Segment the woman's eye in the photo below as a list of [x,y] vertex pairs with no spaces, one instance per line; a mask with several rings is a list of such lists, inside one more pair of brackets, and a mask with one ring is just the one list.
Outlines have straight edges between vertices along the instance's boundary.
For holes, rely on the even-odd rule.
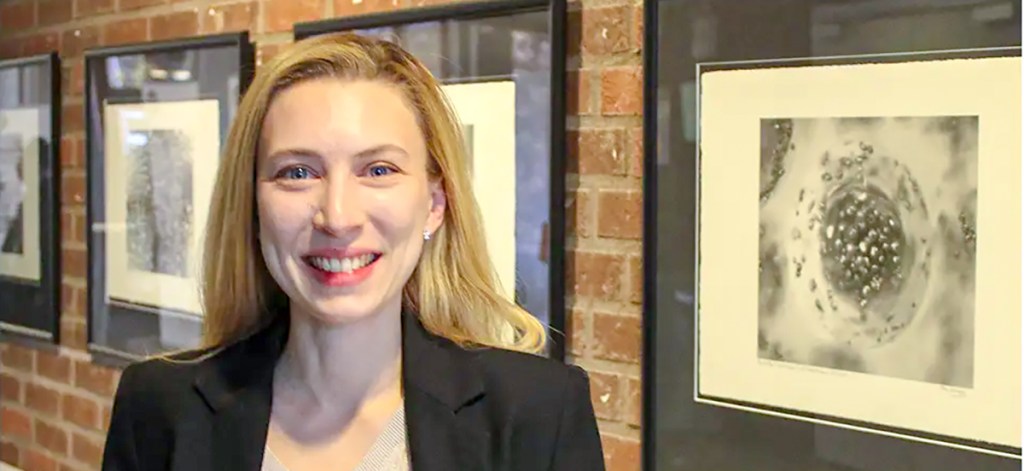
[[375,165],[370,167],[368,173],[372,177],[381,177],[386,176],[394,172],[394,169],[388,166],[384,165]]
[[305,167],[291,167],[286,169],[279,173],[279,177],[289,179],[305,179],[310,178],[314,175],[311,170]]

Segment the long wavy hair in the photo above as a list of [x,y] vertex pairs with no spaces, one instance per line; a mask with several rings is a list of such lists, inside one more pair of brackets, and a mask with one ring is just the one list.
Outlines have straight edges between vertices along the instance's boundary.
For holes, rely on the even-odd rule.
[[255,187],[255,168],[261,129],[270,104],[281,91],[302,81],[328,78],[383,81],[399,87],[415,112],[428,150],[428,177],[441,182],[447,202],[443,225],[433,234],[403,291],[403,308],[416,314],[426,329],[466,347],[497,347],[539,354],[546,345],[546,329],[535,317],[499,293],[497,277],[486,247],[482,221],[469,178],[467,159],[457,116],[437,81],[422,63],[395,43],[348,33],[317,36],[296,43],[261,66],[240,103],[217,176],[206,233],[201,280],[201,296],[205,319],[201,349],[218,350],[245,337],[287,310],[287,297],[266,268],[259,245]]

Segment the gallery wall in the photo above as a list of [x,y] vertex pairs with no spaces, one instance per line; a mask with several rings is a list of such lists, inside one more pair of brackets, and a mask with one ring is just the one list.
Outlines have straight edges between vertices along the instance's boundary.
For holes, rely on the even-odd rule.
[[[94,363],[86,350],[86,194],[83,98],[83,51],[90,48],[248,29],[256,45],[256,62],[262,63],[293,41],[291,26],[297,22],[438,4],[441,0],[0,0],[0,60],[58,50],[62,60],[61,213],[62,301],[59,346],[35,347],[0,342],[0,461],[28,470],[83,470],[100,468],[104,436],[120,371]],[[642,221],[642,97],[641,56],[643,13],[642,0],[577,0],[569,2],[567,85],[568,233],[566,240],[567,361],[583,366],[590,374],[593,398],[609,470],[640,469],[641,382],[640,378],[642,271],[641,249]]]

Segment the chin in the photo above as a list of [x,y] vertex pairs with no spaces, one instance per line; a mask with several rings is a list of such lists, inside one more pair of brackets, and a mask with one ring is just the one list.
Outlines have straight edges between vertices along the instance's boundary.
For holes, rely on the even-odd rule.
[[306,299],[304,303],[306,308],[299,310],[293,310],[293,314],[305,315],[324,325],[340,325],[351,324],[374,318],[388,311],[386,303],[379,302],[378,300],[360,299],[356,296],[349,295],[328,299]]

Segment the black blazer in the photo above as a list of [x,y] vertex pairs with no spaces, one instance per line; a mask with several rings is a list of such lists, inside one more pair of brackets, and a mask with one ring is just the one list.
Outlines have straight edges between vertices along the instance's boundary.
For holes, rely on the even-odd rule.
[[[467,350],[428,332],[414,315],[403,314],[403,381],[409,449],[413,471],[554,470],[604,470],[603,453],[590,398],[588,378],[582,369],[536,356],[495,349]],[[270,325],[212,357],[187,365],[151,359],[125,368],[116,393],[101,469],[108,471],[164,470],[187,471],[258,471],[261,466],[271,411],[273,369],[288,336],[288,315],[280,315]]]

